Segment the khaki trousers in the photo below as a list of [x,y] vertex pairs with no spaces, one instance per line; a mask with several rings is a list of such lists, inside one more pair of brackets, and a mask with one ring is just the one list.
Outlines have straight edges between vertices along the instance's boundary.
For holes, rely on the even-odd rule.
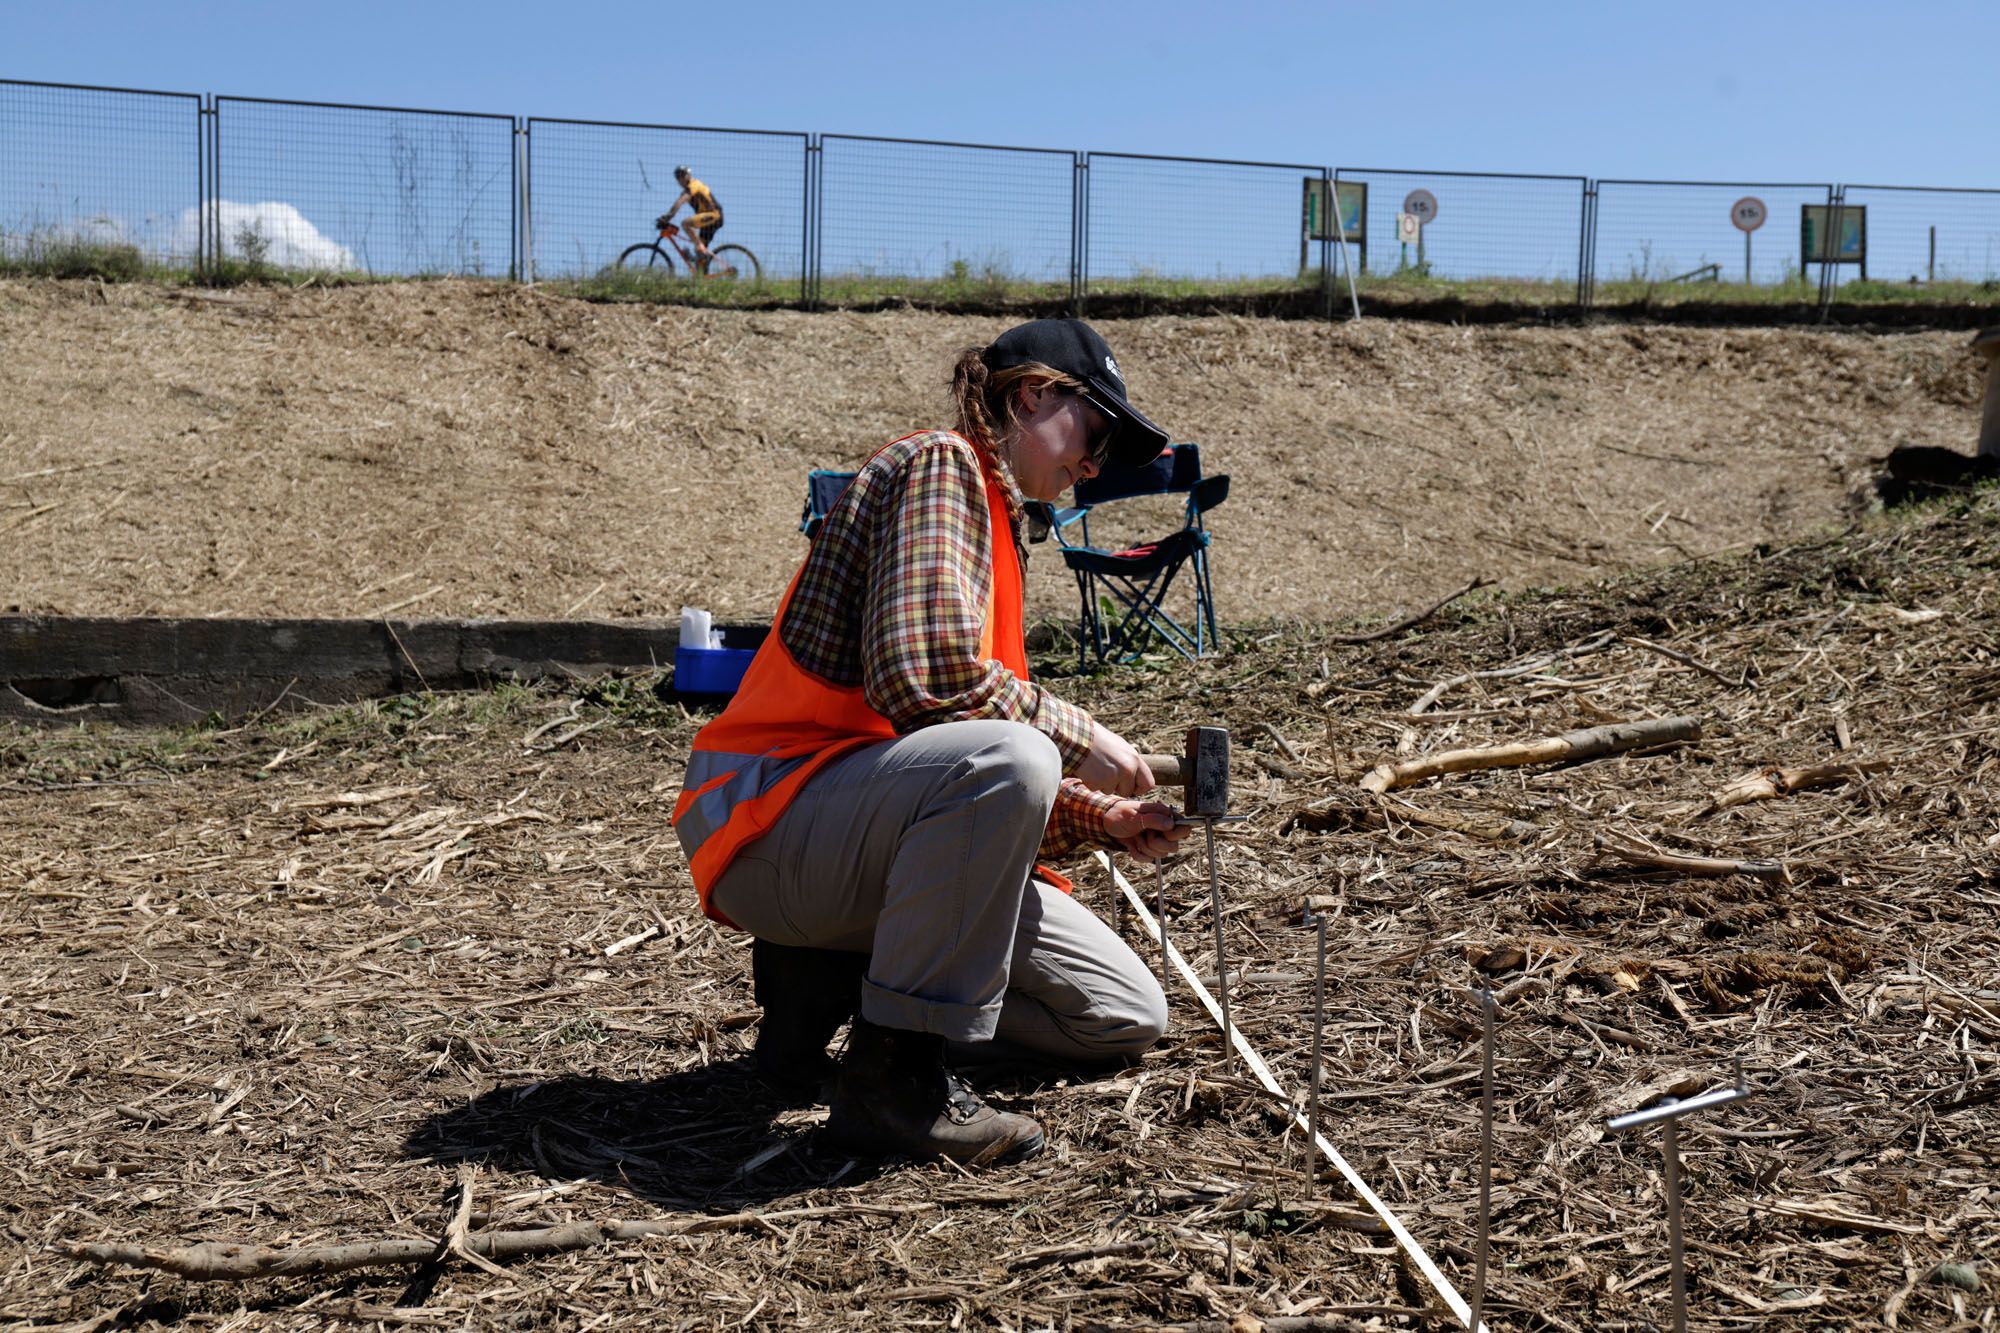
[[768,834],[741,850],[711,892],[713,905],[753,934],[782,944],[870,953],[861,1014],[881,1026],[934,1033],[963,1044],[998,1039],[1048,1055],[1084,1061],[1135,1055],[1166,1031],[1166,999],[1148,968],[1114,931],[1066,893],[1028,879],[1062,773],[1054,743],[1026,724],[996,721],[942,723],[847,755],[814,775]]

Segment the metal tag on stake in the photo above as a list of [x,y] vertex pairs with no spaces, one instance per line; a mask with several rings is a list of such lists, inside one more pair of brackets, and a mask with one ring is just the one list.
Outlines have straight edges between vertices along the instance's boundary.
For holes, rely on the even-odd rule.
[[1686,1333],[1686,1296],[1677,1123],[1681,1117],[1736,1101],[1752,1095],[1744,1080],[1741,1057],[1736,1058],[1734,1086],[1708,1091],[1686,1100],[1664,1097],[1655,1105],[1607,1120],[1606,1126],[1609,1131],[1623,1131],[1661,1120],[1664,1166],[1663,1180],[1667,1203],[1674,1333]]

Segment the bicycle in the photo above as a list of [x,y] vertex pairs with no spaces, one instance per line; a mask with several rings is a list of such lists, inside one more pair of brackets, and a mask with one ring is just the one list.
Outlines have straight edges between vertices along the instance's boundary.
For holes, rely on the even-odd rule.
[[761,280],[761,264],[748,248],[738,244],[725,244],[714,247],[705,271],[698,261],[698,256],[683,243],[681,226],[662,220],[658,225],[658,240],[634,244],[621,253],[616,264],[620,268],[643,269],[663,276],[675,273],[675,254],[688,274],[712,279],[756,281]]

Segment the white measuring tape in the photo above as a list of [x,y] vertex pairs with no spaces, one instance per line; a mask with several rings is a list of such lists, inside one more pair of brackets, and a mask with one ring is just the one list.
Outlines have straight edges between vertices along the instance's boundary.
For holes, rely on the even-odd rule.
[[[1318,1148],[1388,1228],[1396,1240],[1462,1324],[1470,1320],[1471,1312],[1468,1304],[1400,1220],[1322,1134],[1313,1137]],[[1163,940],[1160,927],[1136,889],[1112,863],[1108,854],[1101,850],[1095,853],[1136,913],[1139,922],[1156,943],[1162,943],[1173,966],[1220,1027],[1223,1021],[1220,1006],[1169,939]],[[1232,1045],[1265,1088],[1290,1107],[1293,1099],[1282,1089],[1264,1060],[1244,1037],[1239,1027],[1232,1024],[1228,1034]],[[1291,1122],[1305,1134],[1314,1132],[1305,1111],[1292,1110]],[[1483,1321],[1476,1333],[1487,1333],[1488,1327]],[[1224,964],[1218,957],[1218,972]]]

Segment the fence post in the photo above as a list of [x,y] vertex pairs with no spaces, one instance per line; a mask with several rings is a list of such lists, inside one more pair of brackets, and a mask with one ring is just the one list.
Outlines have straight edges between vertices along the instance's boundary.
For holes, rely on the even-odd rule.
[[208,118],[207,95],[203,93],[196,98],[196,187],[197,243],[194,264],[194,278],[198,285],[205,279],[207,271],[207,171],[208,167],[207,144]]
[[1078,317],[1083,316],[1087,303],[1089,272],[1090,212],[1090,153],[1086,150],[1077,153],[1075,194],[1076,240],[1074,248],[1075,262],[1073,286],[1075,312]]
[[526,233],[528,214],[526,156],[526,127],[521,117],[514,117],[512,123],[513,132],[510,162],[513,178],[511,196],[512,218],[509,281],[526,283]]
[[210,279],[219,279],[223,268],[224,242],[221,233],[220,205],[223,199],[223,188],[220,181],[220,99],[212,93],[207,95],[209,103],[208,150],[209,155],[208,196],[203,202],[203,210],[207,217],[211,260]]
[[1072,174],[1071,225],[1068,264],[1069,294],[1069,311],[1074,316],[1081,316],[1082,300],[1080,275],[1083,222],[1083,199],[1084,193],[1083,154],[1072,149]]
[[1579,260],[1577,302],[1580,309],[1588,309],[1594,304],[1595,262],[1597,247],[1598,203],[1597,183],[1589,177],[1583,179],[1580,205]]
[[1836,266],[1825,259],[1829,254],[1837,256],[1839,239],[1841,234],[1841,214],[1844,203],[1844,185],[1836,183],[1828,186],[1826,219],[1820,235],[1815,236],[1815,249],[1821,257],[1819,279],[1819,308],[1817,322],[1823,324],[1829,318]]
[[[1322,317],[1330,323],[1333,318],[1335,286],[1332,270],[1333,243],[1323,231],[1319,241],[1319,259],[1321,271],[1322,305]],[[1337,189],[1329,169],[1321,167],[1321,179],[1325,186],[1328,208],[1334,228],[1341,229],[1343,225],[1339,205]]]
[[821,287],[823,182],[824,161],[822,137],[808,131],[804,141],[802,220],[801,304],[808,310],[818,310]]

